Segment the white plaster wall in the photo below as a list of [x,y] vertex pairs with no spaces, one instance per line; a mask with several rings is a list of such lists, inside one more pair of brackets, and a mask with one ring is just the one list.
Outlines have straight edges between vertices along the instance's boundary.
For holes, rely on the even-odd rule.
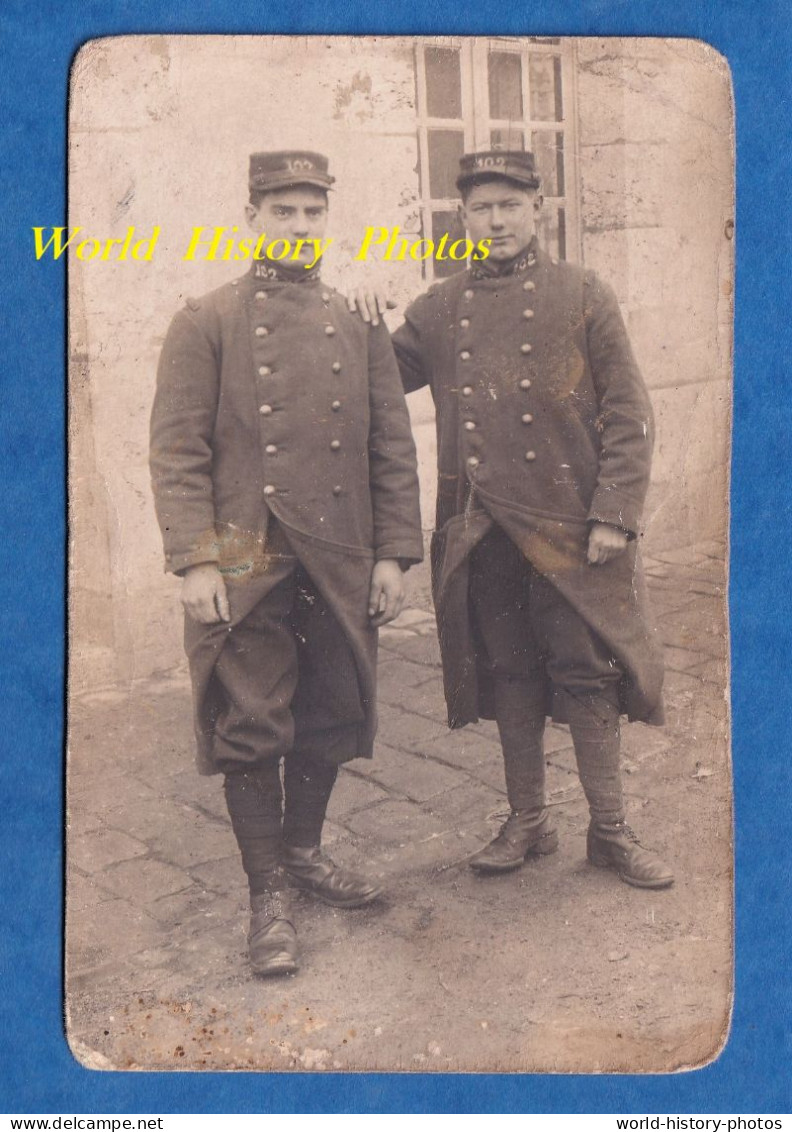
[[[311,147],[326,152],[338,182],[332,197],[330,233],[337,239],[325,262],[325,276],[337,286],[386,278],[401,307],[423,287],[419,266],[409,263],[383,268],[351,262],[367,223],[418,231],[413,40],[282,40],[251,37],[135,37],[93,42],[80,53],[74,70],[70,114],[70,223],[101,237],[122,237],[131,224],[142,237],[160,225],[161,238],[151,263],[70,263],[71,428],[73,675],[78,684],[133,677],[181,663],[178,582],[164,576],[147,470],[147,431],[159,347],[171,317],[188,295],[200,295],[244,271],[244,264],[181,261],[194,225],[238,225],[243,235],[248,153],[257,149]],[[579,170],[583,259],[614,284],[653,396],[658,420],[657,460],[648,516],[648,545],[680,544],[724,530],[730,386],[731,245],[723,233],[733,205],[729,75],[718,55],[700,44],[678,41],[580,40],[577,45]],[[422,463],[424,523],[432,523],[434,442],[430,400],[424,392],[409,399]]]

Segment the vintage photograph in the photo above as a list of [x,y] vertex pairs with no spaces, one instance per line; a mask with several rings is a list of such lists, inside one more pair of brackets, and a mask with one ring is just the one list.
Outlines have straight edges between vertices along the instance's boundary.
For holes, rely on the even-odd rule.
[[75,59],[70,90],[68,226],[34,230],[37,256],[68,259],[70,600],[66,845],[66,1033],[76,1058],[95,1070],[668,1073],[708,1064],[727,1042],[733,985],[733,875],[727,598],[734,239],[734,123],[729,66],[714,49],[693,39],[137,36],[89,41]]

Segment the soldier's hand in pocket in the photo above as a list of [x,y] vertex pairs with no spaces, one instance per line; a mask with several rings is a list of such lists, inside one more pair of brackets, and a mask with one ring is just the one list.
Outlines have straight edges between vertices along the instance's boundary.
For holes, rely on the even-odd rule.
[[626,532],[609,524],[595,522],[592,526],[589,536],[587,559],[590,565],[603,565],[619,554],[623,552],[629,540]]
[[357,312],[365,322],[377,326],[385,311],[395,309],[396,303],[386,297],[385,293],[380,289],[353,288],[348,291],[346,297],[348,307],[351,313]]
[[207,624],[230,621],[230,611],[224,579],[215,563],[204,563],[190,567],[184,574],[181,593],[181,601],[186,613],[197,622]]
[[373,626],[378,627],[394,620],[402,610],[405,598],[405,588],[404,575],[398,562],[391,559],[383,559],[375,564],[372,572],[368,612]]

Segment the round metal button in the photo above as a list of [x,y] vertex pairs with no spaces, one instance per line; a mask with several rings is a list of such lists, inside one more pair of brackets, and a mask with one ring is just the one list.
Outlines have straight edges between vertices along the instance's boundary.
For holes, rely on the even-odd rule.
[[256,336],[261,337],[265,337],[268,333],[268,329],[263,326],[257,326],[255,332]]
[[462,318],[459,322],[459,326],[464,329],[469,328],[470,324],[469,318]]
[[527,413],[522,415],[521,420],[523,424],[532,424],[534,419],[532,414]]
[[263,494],[268,497],[274,495],[277,489],[272,485],[266,485],[263,490]]
[[339,496],[341,494],[342,490],[342,489],[341,485],[335,485],[332,490],[332,491],[335,496]]
[[471,289],[467,289],[464,293],[464,298],[468,300],[472,299],[474,297],[474,293]]
[[474,431],[476,428],[476,422],[469,420],[466,421],[464,426],[467,431]]
[[325,328],[325,334],[328,336],[332,336],[336,333],[335,328],[331,325],[327,325]]
[[341,447],[341,441],[335,439],[330,442],[330,448],[334,451],[338,451]]
[[336,374],[341,372],[341,363],[337,361],[332,364],[331,370]]
[[471,356],[470,352],[466,350],[462,350],[460,354],[460,359],[463,361],[468,361]]
[[322,300],[322,301],[326,303],[329,302],[331,295],[327,292],[323,292],[321,296]]
[[260,301],[266,300],[266,292],[262,291],[257,291],[255,294],[255,298]]
[[530,462],[536,459],[536,452],[530,450],[525,453],[525,460]]
[[266,454],[271,455],[276,454],[278,450],[276,445],[272,444],[268,444],[265,448]]
[[527,390],[531,388],[532,383],[530,379],[525,378],[520,381],[519,386],[521,390]]
[[467,459],[467,463],[470,468],[477,468],[479,465],[479,460],[476,456],[472,456]]
[[465,396],[471,396],[473,392],[472,386],[466,385],[461,389],[461,393]]
[[258,370],[259,375],[263,377],[270,376],[272,371],[271,371],[270,367],[266,366],[260,366]]
[[340,410],[341,406],[341,402],[337,400],[332,402],[331,407],[332,411],[336,412]]
[[534,310],[529,308],[523,311],[523,317],[528,320],[533,319],[534,317]]
[[526,354],[531,353],[532,349],[532,345],[529,343],[525,343],[520,346],[521,353]]
[[268,404],[264,404],[260,406],[259,411],[260,414],[266,416],[271,415],[273,411],[272,407]]
[[535,291],[535,282],[532,280],[526,280],[523,285],[523,289],[526,291]]

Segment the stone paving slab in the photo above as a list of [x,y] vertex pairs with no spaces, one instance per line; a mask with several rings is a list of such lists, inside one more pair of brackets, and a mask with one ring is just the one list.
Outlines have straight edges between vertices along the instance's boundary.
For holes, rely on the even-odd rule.
[[409,698],[409,690],[424,683],[435,674],[428,666],[403,660],[395,651],[380,658],[378,666],[378,684],[385,696],[400,694],[405,699]]
[[344,820],[345,827],[359,835],[378,840],[386,844],[396,844],[403,845],[421,837],[427,837],[442,831],[442,825],[438,820],[408,801],[389,799],[350,816]]
[[392,687],[390,691],[383,689],[378,690],[379,715],[384,716],[383,707],[393,707],[430,718],[447,729],[442,677],[438,675],[430,678],[420,685],[410,688],[407,694],[404,689],[396,689]]
[[341,822],[345,816],[386,800],[390,797],[390,792],[378,783],[369,779],[363,772],[364,768],[374,769],[374,761],[360,759],[349,765],[354,768],[354,774],[342,767],[339,780],[331,795],[328,811],[328,820]]
[[132,893],[142,892],[148,900],[183,890],[191,884],[191,877],[182,870],[165,863],[150,859],[137,859],[133,861],[125,861],[104,870],[101,874],[101,885],[122,896]]
[[83,830],[82,835],[71,836],[68,847],[69,863],[86,873],[100,872],[109,865],[147,854],[148,848],[144,842],[116,830],[89,828]]
[[161,860],[185,869],[203,862],[227,856],[236,851],[236,843],[225,815],[221,821],[213,821],[194,809],[168,798],[161,798],[156,805],[138,803],[113,813],[109,820],[144,839],[155,856]]
[[[376,759],[368,770],[368,779],[415,802],[424,802],[458,785],[458,775],[454,770],[419,753],[409,753],[380,744]],[[360,765],[354,763],[355,769]]]

